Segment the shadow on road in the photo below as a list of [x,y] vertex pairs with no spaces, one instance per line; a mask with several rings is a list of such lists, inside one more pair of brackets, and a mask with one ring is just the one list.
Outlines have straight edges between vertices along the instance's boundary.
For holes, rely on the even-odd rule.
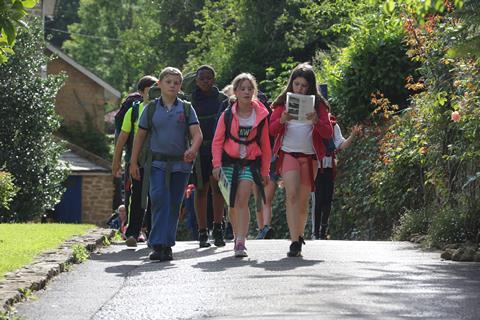
[[[324,261],[322,260],[308,260],[301,258],[284,258],[279,260],[263,261],[259,261],[255,259],[241,259],[230,256],[231,257],[226,257],[212,261],[199,262],[191,267],[198,268],[205,272],[214,272],[223,271],[230,269],[248,266],[255,268],[260,268],[266,271],[285,271],[303,267],[309,267]],[[260,278],[264,276],[254,276]],[[267,274],[265,277],[269,277]]]

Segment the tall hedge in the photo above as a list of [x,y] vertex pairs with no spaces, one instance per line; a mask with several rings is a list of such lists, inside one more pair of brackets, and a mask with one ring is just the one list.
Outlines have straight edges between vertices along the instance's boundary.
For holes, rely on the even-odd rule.
[[15,55],[11,56],[7,63],[0,65],[0,118],[2,122],[0,129],[0,168],[10,172],[14,177],[15,184],[20,188],[10,205],[10,209],[1,212],[0,221],[27,221],[38,217],[46,208],[53,207],[60,198],[63,191],[62,182],[66,177],[66,173],[59,164],[59,158],[62,148],[54,139],[52,135],[59,127],[59,119],[54,110],[54,99],[63,82],[63,76],[41,76],[47,62],[43,52],[43,34],[38,20],[30,20],[28,28],[20,28],[15,48]]

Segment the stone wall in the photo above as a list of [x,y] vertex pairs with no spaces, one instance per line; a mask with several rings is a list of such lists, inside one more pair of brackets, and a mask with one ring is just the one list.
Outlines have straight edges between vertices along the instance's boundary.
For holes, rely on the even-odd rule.
[[64,72],[68,75],[64,85],[58,92],[55,103],[55,108],[58,114],[64,119],[67,124],[78,123],[85,123],[85,115],[89,115],[95,126],[100,132],[104,132],[104,110],[103,106],[106,102],[105,95],[105,89],[63,60],[58,58],[48,62],[47,71],[48,74],[57,74]]
[[112,213],[112,205],[114,190],[113,179],[111,174],[101,174],[99,175],[86,175],[82,177],[82,223],[92,223],[100,226],[104,226],[109,217]]

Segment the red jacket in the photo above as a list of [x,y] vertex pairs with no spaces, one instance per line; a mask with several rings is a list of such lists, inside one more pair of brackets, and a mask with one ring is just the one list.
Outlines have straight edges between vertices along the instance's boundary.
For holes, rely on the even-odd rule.
[[[323,142],[323,139],[330,139],[333,134],[333,129],[328,116],[328,111],[323,101],[316,109],[318,118],[318,122],[314,125],[312,134],[313,148],[315,151],[317,159],[321,159],[325,156],[326,148]],[[271,116],[270,123],[270,134],[275,137],[273,152],[277,156],[282,146],[286,125],[279,122],[282,114],[286,109],[285,105],[274,106],[274,110]]]
[[[212,143],[213,168],[219,168],[222,164],[222,153],[225,152],[232,158],[240,158],[240,144],[231,139],[225,140],[225,129],[224,113],[222,113],[218,121],[214,137]],[[256,142],[251,143],[246,146],[246,155],[245,159],[254,160],[259,156],[261,156],[261,176],[268,176],[270,168],[271,152],[268,122],[266,119],[261,134],[261,146],[258,146]],[[257,134],[257,127],[262,120],[268,117],[269,113],[265,106],[260,102],[255,99],[252,103],[256,113],[256,117],[254,125],[247,138],[249,140],[254,139]],[[234,103],[232,107],[232,121],[230,133],[232,136],[238,138],[239,124],[237,113],[237,103]]]

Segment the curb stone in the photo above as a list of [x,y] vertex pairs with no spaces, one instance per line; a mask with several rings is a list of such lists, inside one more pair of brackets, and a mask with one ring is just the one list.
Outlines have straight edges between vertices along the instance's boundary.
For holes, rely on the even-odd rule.
[[30,264],[14,271],[10,272],[5,275],[5,279],[0,280],[0,303],[5,311],[11,310],[14,303],[21,301],[27,296],[29,292],[36,291],[43,289],[51,278],[68,269],[68,265],[73,262],[73,253],[72,246],[76,244],[83,245],[90,253],[98,248],[104,246],[104,238],[111,240],[117,231],[111,229],[95,228],[80,236],[76,236],[64,242],[55,249],[44,252],[35,257],[34,261]]

